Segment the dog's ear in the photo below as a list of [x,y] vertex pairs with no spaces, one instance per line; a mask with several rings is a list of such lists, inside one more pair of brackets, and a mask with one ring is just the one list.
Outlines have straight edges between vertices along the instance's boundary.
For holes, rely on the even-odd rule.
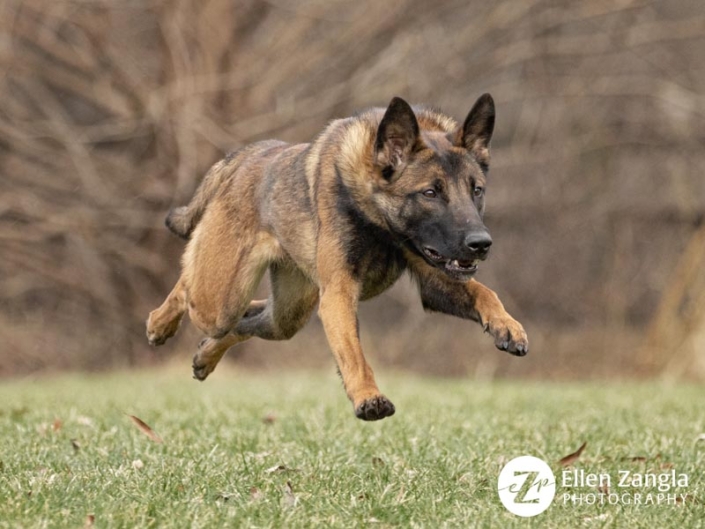
[[378,128],[375,144],[375,162],[382,169],[382,173],[388,180],[397,171],[405,166],[419,139],[419,126],[413,111],[407,102],[398,97],[394,97],[391,101]]
[[466,148],[473,154],[483,169],[486,170],[489,165],[490,158],[489,147],[494,128],[495,120],[495,107],[493,99],[490,94],[486,93],[480,96],[470,111],[461,130],[459,130],[455,140],[455,144]]

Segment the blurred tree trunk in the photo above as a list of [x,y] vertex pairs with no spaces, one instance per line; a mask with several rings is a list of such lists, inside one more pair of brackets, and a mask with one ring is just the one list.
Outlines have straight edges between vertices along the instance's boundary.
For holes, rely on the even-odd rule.
[[662,372],[667,378],[677,378],[685,376],[697,378],[705,378],[705,223],[692,236],[662,296],[662,300],[648,329],[646,341],[642,352],[644,360],[652,371]]

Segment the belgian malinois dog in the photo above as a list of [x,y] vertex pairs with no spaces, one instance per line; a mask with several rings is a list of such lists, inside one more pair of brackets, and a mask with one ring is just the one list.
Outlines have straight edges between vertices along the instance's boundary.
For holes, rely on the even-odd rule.
[[[418,285],[423,308],[477,321],[494,339],[497,348],[521,357],[528,352],[528,338],[521,324],[509,315],[494,292],[473,279],[480,262],[486,259],[493,240],[483,222],[490,144],[495,122],[495,106],[489,93],[479,97],[461,127],[453,118],[427,108],[413,107],[396,96],[387,107],[368,110],[353,117],[333,121],[312,143],[292,145],[278,141],[260,141],[233,152],[210,169],[189,205],[171,210],[165,223],[176,234],[188,240],[182,262],[182,275],[163,304],[149,315],[146,332],[151,345],[161,345],[176,332],[186,310],[192,322],[206,335],[193,359],[193,377],[204,381],[229,348],[254,336],[269,340],[287,340],[306,324],[316,305],[348,396],[359,419],[376,420],[393,415],[396,407],[378,389],[373,373],[362,352],[358,332],[357,303],[381,294],[407,270]],[[266,270],[270,271],[271,291],[268,300],[252,300],[254,291]]]

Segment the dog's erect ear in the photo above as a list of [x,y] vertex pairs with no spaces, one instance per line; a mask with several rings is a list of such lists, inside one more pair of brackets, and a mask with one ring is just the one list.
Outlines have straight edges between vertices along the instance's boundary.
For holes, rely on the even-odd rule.
[[375,162],[382,170],[385,177],[390,178],[393,173],[404,166],[408,161],[410,154],[414,150],[419,139],[419,126],[413,111],[407,102],[398,97],[394,97],[388,107],[378,128],[375,144]]
[[489,150],[489,146],[494,129],[495,119],[495,108],[493,99],[490,94],[486,93],[479,97],[467,117],[462,128],[459,132],[455,142],[457,146],[462,146],[469,150],[476,158],[485,171],[488,167],[490,159]]

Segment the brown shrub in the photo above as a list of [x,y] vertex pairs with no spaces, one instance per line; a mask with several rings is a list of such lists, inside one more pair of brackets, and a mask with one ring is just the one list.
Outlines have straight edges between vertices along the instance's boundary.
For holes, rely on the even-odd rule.
[[[161,225],[168,208],[186,202],[206,168],[230,148],[265,137],[307,142],[331,119],[371,105],[384,105],[394,95],[439,106],[461,118],[479,93],[492,91],[500,108],[487,218],[498,248],[480,277],[500,292],[512,312],[527,322],[545,359],[520,365],[468,356],[466,343],[480,333],[448,318],[424,319],[407,285],[362,310],[371,346],[385,362],[440,373],[535,373],[551,367],[568,374],[596,367],[595,359],[606,359],[617,372],[636,368],[629,351],[614,350],[617,343],[633,344],[650,319],[682,249],[705,213],[705,100],[704,85],[705,21],[698,1],[670,3],[533,1],[519,2],[356,2],[236,1],[52,2],[7,0],[0,9],[0,279],[0,373],[52,367],[92,368],[154,358],[142,336],[146,312],[161,302],[176,277],[181,246]],[[284,362],[285,355],[316,347],[312,360],[327,354],[316,322],[296,345],[248,344],[246,357],[257,363]],[[264,349],[282,351],[271,360],[258,359]],[[589,336],[590,345],[570,336]],[[490,343],[477,346],[492,355]],[[568,355],[580,352],[582,364]],[[596,373],[610,371],[602,362]]]

